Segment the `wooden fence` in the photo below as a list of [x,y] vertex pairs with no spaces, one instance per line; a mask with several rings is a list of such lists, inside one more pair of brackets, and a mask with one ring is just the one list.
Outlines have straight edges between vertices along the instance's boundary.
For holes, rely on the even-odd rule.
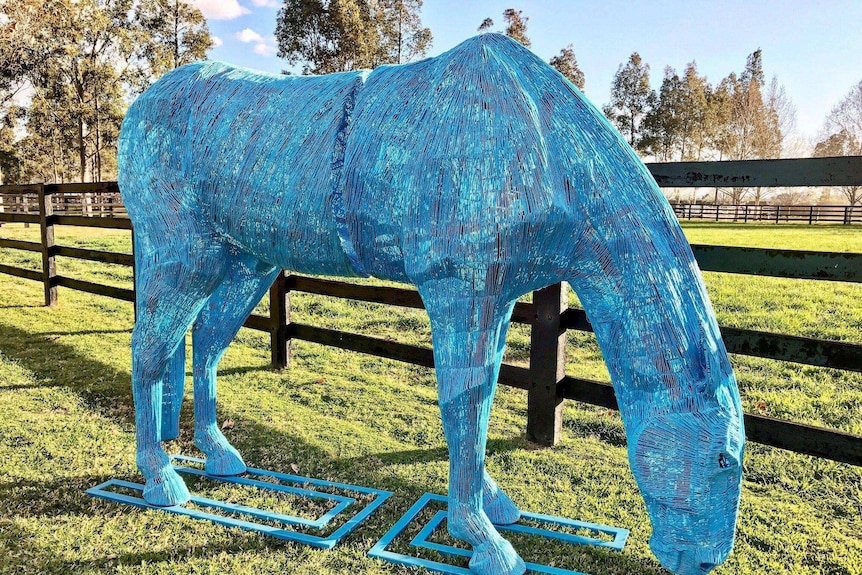
[[799,223],[812,225],[821,223],[850,225],[855,224],[862,224],[862,205],[851,206],[835,205],[792,205],[702,204],[672,203],[671,207],[679,220],[705,220],[744,223],[762,222],[767,223]]
[[[116,182],[101,182],[97,183],[47,185],[53,212],[56,215],[107,217],[128,217]],[[38,214],[40,210],[38,196],[33,191],[31,186],[0,186],[3,191],[0,195],[0,213]]]
[[[533,302],[517,304],[511,321],[531,325],[531,347],[529,367],[502,365],[499,383],[527,390],[527,435],[532,441],[551,446],[558,440],[561,428],[561,405],[566,398],[617,410],[613,388],[609,383],[573,377],[564,373],[566,330],[593,331],[583,309],[567,307],[566,286],[558,284],[533,293]],[[290,341],[294,339],[322,344],[433,368],[432,349],[290,321],[290,293],[296,291],[413,308],[424,307],[416,290],[388,287],[374,287],[302,276],[281,274],[270,290],[271,316],[250,315],[244,326],[270,333],[274,368],[288,366]],[[0,194],[26,194],[37,199],[39,214],[0,213],[0,222],[17,222],[40,225],[41,242],[0,239],[0,247],[39,252],[42,256],[42,272],[0,265],[0,272],[44,283],[46,306],[57,302],[57,286],[134,302],[134,291],[78,280],[57,273],[56,256],[133,266],[133,255],[55,245],[54,226],[69,225],[132,230],[130,219],[100,218],[55,213],[52,195],[76,191],[64,185],[0,186]],[[783,176],[772,177],[776,161],[725,162],[708,165],[709,172],[698,172],[699,163],[654,164],[648,166],[661,185],[712,187],[717,177],[736,178],[751,185],[847,185],[848,181],[862,186],[862,157],[782,160]],[[696,245],[692,248],[702,271],[862,283],[862,254]],[[862,373],[862,344],[833,341],[722,326],[723,339],[731,353]],[[862,436],[753,414],[745,414],[746,435],[751,441],[850,464],[862,466]]]

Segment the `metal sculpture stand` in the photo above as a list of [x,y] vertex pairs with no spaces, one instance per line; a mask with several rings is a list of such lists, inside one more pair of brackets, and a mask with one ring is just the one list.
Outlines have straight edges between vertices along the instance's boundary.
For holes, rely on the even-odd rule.
[[[252,468],[247,468],[246,475],[252,477],[211,475],[200,469],[173,464],[173,469],[179,474],[194,475],[221,482],[249,486],[263,490],[334,502],[335,506],[316,520],[298,517],[191,495],[190,502],[196,506],[259,519],[260,523],[177,505],[167,507],[151,505],[145,499],[116,492],[118,488],[143,492],[144,485],[121,480],[112,479],[86,491],[91,496],[147,509],[158,510],[208,521],[229,527],[235,527],[284,540],[294,541],[323,549],[331,549],[376,511],[393,494],[387,491]],[[320,536],[272,526],[265,522],[277,522],[287,526],[323,530],[337,517],[356,504],[356,498],[316,490],[309,487],[336,489],[375,496],[372,501],[339,527],[327,535]],[[171,461],[204,464],[205,460],[173,454]],[[251,477],[272,478],[298,487],[258,480]]]
[[[613,536],[614,540],[608,541],[519,524],[495,525],[498,530],[536,535],[548,539],[553,539],[576,545],[591,545],[621,551],[629,534],[629,530],[545,515],[522,512],[521,518],[548,525],[587,530]],[[369,556],[402,565],[414,567],[423,567],[432,571],[454,575],[471,575],[471,571],[465,568],[420,558],[387,550],[387,548],[422,512],[432,502],[448,504],[448,498],[427,492],[384,536],[369,552]],[[448,511],[439,510],[433,517],[410,542],[411,547],[430,549],[445,555],[470,559],[474,555],[471,551],[456,547],[428,541],[436,530],[447,520]],[[586,575],[582,573],[536,563],[525,562],[528,571],[550,575]]]

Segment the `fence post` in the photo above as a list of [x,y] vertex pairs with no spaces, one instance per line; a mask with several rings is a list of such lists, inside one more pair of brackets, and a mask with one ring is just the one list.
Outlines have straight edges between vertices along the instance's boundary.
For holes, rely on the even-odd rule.
[[847,205],[844,209],[843,225],[847,225],[851,224],[851,207]]
[[54,284],[54,279],[56,275],[56,266],[54,252],[55,239],[54,237],[53,208],[50,195],[46,193],[44,184],[39,184],[37,188],[38,192],[38,202],[40,221],[43,280],[46,306],[54,306],[57,302],[57,288]]
[[534,321],[531,330],[530,373],[530,386],[528,390],[527,435],[528,440],[541,445],[554,446],[559,440],[562,428],[562,405],[563,399],[558,393],[558,384],[565,375],[565,354],[566,332],[561,323],[561,315],[568,305],[567,288],[563,290],[563,284],[557,284],[533,292]]
[[270,290],[271,346],[272,368],[281,369],[288,367],[290,358],[290,335],[289,331],[290,315],[290,296],[286,274],[283,270],[277,277]]
[[132,270],[132,286],[134,298],[133,302],[133,315],[134,323],[137,323],[137,313],[138,309],[137,302],[138,291],[137,286],[137,262],[135,244],[135,237],[134,228],[131,229],[131,248],[133,261]]
[[775,224],[779,224],[780,216],[780,210],[781,206],[777,204],[776,209]]
[[744,223],[747,223],[748,219],[748,216],[749,206],[747,203],[744,208]]

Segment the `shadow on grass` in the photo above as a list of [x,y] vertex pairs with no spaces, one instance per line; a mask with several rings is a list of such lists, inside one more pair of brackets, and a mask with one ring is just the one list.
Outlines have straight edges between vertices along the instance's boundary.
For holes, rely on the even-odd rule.
[[37,336],[72,336],[95,335],[114,334],[127,333],[131,334],[131,328],[127,329],[103,330],[61,331],[34,332],[32,335]]
[[122,567],[135,568],[145,563],[154,564],[171,561],[182,564],[191,559],[211,557],[223,553],[233,554],[248,551],[250,547],[254,549],[279,549],[279,540],[262,537],[257,539],[233,538],[230,542],[220,541],[201,544],[191,541],[188,547],[173,547],[169,549],[106,555],[102,557],[76,560],[66,560],[59,558],[53,550],[45,547],[34,534],[13,524],[7,524],[2,531],[9,535],[10,544],[6,549],[22,558],[32,558],[35,552],[46,559],[37,563],[42,573],[79,573],[83,571],[100,570],[106,573],[115,573]]
[[[427,489],[427,485],[382,471],[389,465],[446,461],[448,454],[446,448],[416,449],[340,459],[295,435],[244,417],[228,407],[220,407],[220,418],[234,420],[235,429],[228,437],[252,465],[290,473],[291,463],[301,462],[303,475],[393,491],[395,495],[341,545],[358,545],[363,550],[370,548]],[[0,351],[45,383],[1,389],[65,387],[80,396],[89,408],[126,429],[134,429],[134,415],[130,373],[84,356],[72,346],[5,324],[0,324]],[[93,500],[84,494],[84,490],[108,479],[102,476],[86,475],[77,478],[43,482],[18,480],[0,484],[0,496],[7,517],[49,518],[59,516],[106,516],[106,523],[117,510],[116,504]],[[27,545],[30,553],[38,552],[47,572],[62,573],[90,568],[107,569],[121,565],[138,565],[143,559],[151,563],[256,549],[284,549],[299,545],[269,538],[236,538],[178,549],[151,551],[76,561],[64,561],[38,540],[39,535],[10,526],[22,532],[13,536],[16,546]],[[662,573],[660,569],[641,559],[580,546],[570,552],[573,559],[586,561],[596,569],[613,572]],[[172,451],[194,454],[191,405],[185,405],[182,411],[181,436],[171,444]],[[489,440],[489,452],[500,452],[529,447],[523,438]],[[240,368],[223,373],[245,373],[256,368]],[[136,475],[117,478],[140,482],[141,478]],[[123,508],[122,513],[145,513],[140,510]]]

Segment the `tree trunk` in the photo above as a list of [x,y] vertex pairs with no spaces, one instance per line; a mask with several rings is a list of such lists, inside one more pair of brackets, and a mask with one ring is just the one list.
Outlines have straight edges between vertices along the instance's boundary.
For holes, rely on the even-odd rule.
[[179,35],[178,31],[179,9],[179,1],[175,0],[174,9],[174,63],[173,68],[176,69],[179,65]]
[[83,118],[78,118],[78,130],[76,138],[79,156],[80,170],[80,182],[83,183],[86,181],[86,152],[84,138],[84,123]]

